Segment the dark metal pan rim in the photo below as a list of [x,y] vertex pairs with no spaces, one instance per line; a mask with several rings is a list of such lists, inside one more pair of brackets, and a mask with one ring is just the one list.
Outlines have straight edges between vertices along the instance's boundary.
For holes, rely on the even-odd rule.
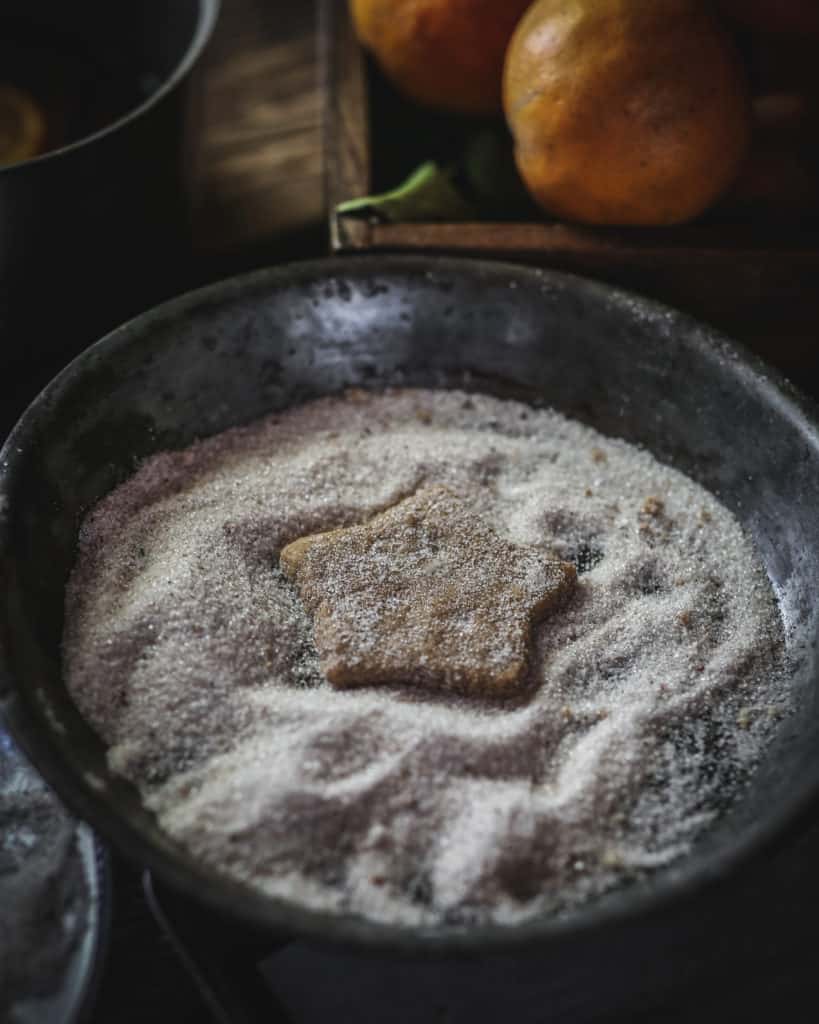
[[[15,739],[72,810],[95,827],[121,851],[188,896],[229,917],[282,937],[298,936],[368,952],[397,952],[419,956],[470,955],[546,946],[662,915],[697,893],[702,894],[759,859],[803,826],[807,814],[815,809],[819,787],[819,758],[811,770],[793,779],[787,798],[705,859],[687,857],[656,880],[625,887],[563,916],[541,917],[516,925],[402,927],[379,924],[357,917],[317,911],[262,894],[194,862],[183,863],[184,854],[169,837],[164,850],[97,795],[91,781],[73,774],[10,685],[10,674],[0,636],[0,711]],[[819,417],[813,404],[780,375],[742,347],[686,315],[632,293],[572,275],[499,262],[395,255],[352,257],[306,261],[231,278],[182,295],[126,323],[90,347],[55,377],[30,407],[52,405],[79,371],[119,348],[128,346],[154,325],[271,288],[333,282],[334,278],[355,276],[363,282],[390,273],[428,277],[461,273],[499,285],[570,289],[626,314],[636,309],[648,322],[682,334],[706,365],[729,367],[729,375],[759,396],[819,451]],[[26,412],[0,450],[0,553],[9,545],[9,526],[2,512],[7,479],[19,453],[38,440]]]

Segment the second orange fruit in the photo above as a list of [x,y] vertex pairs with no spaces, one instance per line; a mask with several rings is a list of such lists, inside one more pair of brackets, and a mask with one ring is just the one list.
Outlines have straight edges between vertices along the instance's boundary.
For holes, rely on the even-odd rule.
[[364,45],[370,49],[387,75],[401,91],[416,101],[439,109],[472,114],[491,113],[501,108],[501,82],[505,51],[515,26],[532,0],[350,0],[350,8],[357,35]]

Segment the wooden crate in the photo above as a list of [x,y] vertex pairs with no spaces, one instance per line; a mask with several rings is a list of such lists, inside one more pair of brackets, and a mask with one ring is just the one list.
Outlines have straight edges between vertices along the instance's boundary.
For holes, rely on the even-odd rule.
[[382,138],[384,124],[403,124],[417,146],[416,165],[426,158],[423,139],[427,123],[440,132],[443,116],[418,109],[397,96],[364,53],[354,35],[344,0],[324,0],[321,13],[321,59],[325,100],[324,125],[325,181],[332,250],[338,253],[386,251],[464,254],[523,262],[583,274],[655,297],[710,323],[757,351],[811,391],[819,391],[819,233],[815,223],[709,219],[679,227],[648,229],[595,229],[537,218],[522,222],[391,223],[337,215],[337,204],[399,183],[400,177],[378,180],[377,163],[388,164],[394,176],[401,161],[389,159],[396,140]]

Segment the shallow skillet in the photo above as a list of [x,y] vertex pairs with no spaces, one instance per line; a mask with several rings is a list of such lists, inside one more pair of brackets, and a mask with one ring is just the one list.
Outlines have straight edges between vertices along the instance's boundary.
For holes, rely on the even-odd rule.
[[[819,609],[819,433],[803,402],[760,364],[686,317],[634,296],[574,277],[506,265],[468,261],[381,257],[309,263],[269,270],[222,283],[177,299],[126,324],[81,355],[34,401],[9,438],[0,457],[0,708],[17,740],[67,803],[105,837],[186,895],[273,934],[312,936],[352,947],[429,954],[497,951],[602,934],[605,926],[662,920],[672,907],[710,889],[792,827],[819,789],[819,677],[816,664]],[[102,744],[79,716],[60,681],[60,646],[64,585],[72,564],[78,525],[84,512],[149,454],[350,384],[376,388],[385,383],[478,389],[552,405],[611,434],[643,445],[720,496],[751,532],[777,591],[787,626],[799,706],[742,802],[679,864],[562,918],[541,918],[513,928],[395,928],[313,911],[260,895],[205,868],[161,832],[132,787],[108,771]]]

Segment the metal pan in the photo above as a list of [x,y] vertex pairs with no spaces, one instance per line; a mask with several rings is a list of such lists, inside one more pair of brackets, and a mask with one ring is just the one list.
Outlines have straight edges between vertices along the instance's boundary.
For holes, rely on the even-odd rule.
[[143,0],[111,4],[105,0],[66,3],[61,0],[0,0],[0,97],[6,96],[7,125],[10,102],[13,139],[26,120],[25,111],[40,125],[40,142],[29,147],[22,141],[19,159],[5,165],[0,152],[0,364],[8,390],[12,373],[36,377],[44,362],[56,369],[102,333],[168,293],[169,282],[178,280],[178,263],[186,248],[189,171],[195,148],[197,93],[192,79],[217,18],[219,0]]
[[[120,328],[77,358],[30,406],[0,453],[0,708],[17,740],[65,801],[105,837],[184,893],[232,917],[279,934],[310,936],[364,948],[429,954],[500,950],[598,932],[606,925],[649,919],[728,877],[739,864],[784,835],[819,791],[819,728],[816,650],[819,621],[819,433],[807,405],[765,368],[704,327],[653,303],[580,278],[501,264],[384,256],[294,265],[224,282],[170,302]],[[565,917],[538,919],[519,927],[410,929],[385,927],[354,918],[320,913],[262,896],[203,867],[161,832],[132,787],[108,771],[102,744],[77,713],[60,680],[60,647],[64,586],[73,560],[77,528],[84,511],[131,472],[139,458],[349,384],[375,388],[385,383],[467,387],[548,403],[613,435],[642,444],[719,495],[751,532],[782,603],[799,706],[744,798],[683,862]]]

